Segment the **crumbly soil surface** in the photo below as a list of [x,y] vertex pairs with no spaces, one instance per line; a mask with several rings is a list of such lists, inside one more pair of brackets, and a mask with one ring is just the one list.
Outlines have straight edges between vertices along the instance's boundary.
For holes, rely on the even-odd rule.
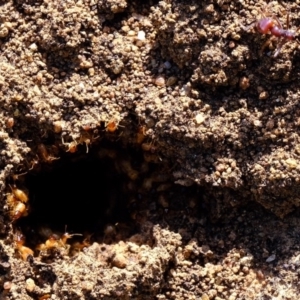
[[284,42],[276,58],[282,40],[257,32],[254,22],[264,17],[272,17],[276,25],[287,29],[288,18],[292,30],[299,28],[300,1],[271,1],[268,6],[263,1],[191,0],[140,1],[112,0],[0,0],[0,211],[0,299],[199,299],[203,300],[274,299],[299,299],[300,235],[300,138],[299,134],[300,118],[300,47],[296,41]]

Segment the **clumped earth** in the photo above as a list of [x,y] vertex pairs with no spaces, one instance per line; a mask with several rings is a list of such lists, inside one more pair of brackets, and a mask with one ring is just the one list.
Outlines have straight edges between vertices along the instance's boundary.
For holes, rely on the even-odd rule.
[[74,1],[30,0],[2,0],[0,12],[0,91],[1,95],[0,124],[0,187],[1,191],[0,228],[0,299],[216,299],[298,299],[300,252],[299,246],[300,162],[299,111],[300,47],[296,41],[286,42],[277,58],[273,57],[279,40],[244,28],[259,19],[262,11],[280,20],[285,29],[288,17],[294,30],[299,27],[300,1],[271,1],[267,7],[263,1],[140,1],[98,0]]

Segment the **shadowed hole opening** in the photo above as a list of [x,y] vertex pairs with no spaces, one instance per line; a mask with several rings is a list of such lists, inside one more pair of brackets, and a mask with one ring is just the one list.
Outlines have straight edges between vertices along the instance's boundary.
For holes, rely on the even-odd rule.
[[[131,217],[130,198],[136,192],[135,187],[139,186],[139,178],[132,179],[128,173],[138,170],[143,162],[143,153],[134,149],[125,149],[116,144],[105,146],[101,144],[97,147],[93,147],[87,155],[83,146],[76,154],[62,153],[60,159],[49,164],[43,164],[39,171],[32,172],[27,175],[24,184],[29,192],[29,199],[28,216],[20,218],[15,224],[15,228],[23,233],[26,238],[26,245],[34,248],[37,244],[42,243],[53,234],[61,237],[64,232],[80,234],[84,237],[79,236],[73,237],[78,240],[91,235],[94,241],[107,242],[123,239],[135,233],[136,227]],[[111,233],[114,235],[112,240]]]

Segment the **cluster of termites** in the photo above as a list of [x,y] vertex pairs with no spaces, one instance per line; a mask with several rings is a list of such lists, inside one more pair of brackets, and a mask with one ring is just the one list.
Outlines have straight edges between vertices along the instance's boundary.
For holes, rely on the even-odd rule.
[[66,232],[60,236],[56,234],[51,234],[45,242],[38,245],[35,249],[35,250],[39,252],[39,255],[44,256],[50,256],[54,253],[56,252],[68,255],[70,254],[71,244],[68,243],[68,240],[75,236],[81,236],[81,234],[70,234]]
[[[43,143],[40,143],[37,148],[37,156],[39,161],[46,163],[50,163],[56,160],[60,159],[59,154],[59,149],[63,147],[65,152],[72,153],[77,153],[79,145],[85,145],[86,149],[86,153],[88,153],[91,146],[94,142],[100,138],[99,129],[94,125],[86,124],[82,126],[81,131],[78,137],[71,138],[67,138],[65,134],[61,134],[61,142],[56,143],[53,145],[47,146]],[[138,126],[136,138],[133,142],[139,145],[141,145],[143,150],[147,151],[151,148],[150,152],[154,152],[153,149],[155,148],[152,143],[143,143],[146,136],[146,126]],[[120,125],[120,121],[118,117],[113,117],[108,121],[104,123],[104,130],[109,134],[115,133],[120,127],[125,127],[122,125]],[[65,125],[58,121],[54,123],[53,131],[56,133],[61,133]],[[30,168],[31,169],[36,165],[36,161],[32,161]],[[120,132],[120,136],[121,136],[123,132]]]
[[[160,193],[169,187],[167,176],[156,172],[148,174],[151,163],[161,163],[155,142],[147,140],[147,127],[144,125],[139,125],[135,133],[130,136],[130,142],[142,150],[143,158],[136,160],[121,151],[104,147],[96,152],[98,159],[110,158],[117,173],[126,175],[127,180],[123,187],[126,188],[126,192],[139,189],[147,193],[156,186]],[[14,236],[15,248],[20,257],[24,260],[28,260],[28,257],[49,258],[58,255],[74,255],[90,245],[90,236],[80,238],[81,234],[57,233],[49,232],[46,229],[47,233],[39,233],[41,238],[32,237],[31,245],[38,244],[31,248],[26,245],[24,236],[19,230]],[[69,141],[62,135],[62,141],[51,145],[47,145],[43,143],[38,144],[37,149],[37,160],[31,165],[29,170],[34,168],[40,162],[49,164],[54,161],[59,159],[59,151],[63,145],[65,152],[76,153],[78,149],[78,145],[85,145],[87,154],[92,144],[98,137],[99,129],[86,125],[82,129],[79,137],[73,140]],[[7,196],[7,203],[9,207],[10,216],[13,222],[26,215],[28,210],[28,193],[15,186],[11,186],[11,191]],[[109,122],[105,123],[105,131],[109,134],[115,133],[120,126],[118,119],[113,118]],[[111,225],[104,230],[104,238],[118,236],[110,233]]]
[[92,143],[100,137],[94,134],[96,133],[90,133],[89,131],[85,131],[83,132],[82,132],[79,138],[71,141],[72,142],[65,142],[63,136],[62,137],[62,143],[66,148],[66,152],[73,153],[77,152],[78,148],[78,145],[83,145],[83,143],[86,147],[86,153],[90,152],[89,151],[89,148]]
[[[86,146],[86,153],[90,152],[89,151],[89,147],[93,142],[99,138],[99,135],[97,135],[98,130],[94,130],[93,134],[90,131],[91,127],[83,126],[84,132],[82,132],[80,136],[77,140],[73,140],[72,142],[68,143],[64,143],[64,141],[63,140],[63,144],[67,146],[67,152],[73,153],[77,151],[77,145],[85,144]],[[118,129],[119,123],[118,119],[114,118],[109,121],[105,123],[105,130],[110,133],[113,133]]]
[[[299,43],[297,39],[296,32],[290,29],[290,20],[288,12],[287,14],[286,29],[284,29],[278,17],[269,11],[269,3],[261,13],[261,18],[256,21],[247,27],[242,25],[243,29],[247,31],[252,28],[254,28],[261,34],[269,34],[275,37],[280,38],[278,44],[273,56],[277,57],[281,50],[284,44],[290,41],[294,40]],[[269,41],[263,46],[263,49],[268,45]]]
[[28,194],[24,191],[15,187],[9,187],[11,188],[11,192],[7,194],[7,204],[9,208],[9,212],[11,219],[13,222],[17,220],[21,217],[27,215],[28,211],[28,203],[29,197],[28,199]]
[[68,241],[75,236],[83,236],[80,234],[70,234],[66,232],[64,234],[60,235],[52,233],[47,239],[44,243],[40,243],[33,249],[32,249],[25,245],[25,236],[21,232],[17,231],[14,238],[15,247],[20,257],[26,262],[30,257],[34,257],[35,255],[39,257],[50,257],[56,255],[54,254],[68,255],[72,256],[83,250],[83,249],[90,246],[90,235],[81,241],[76,241],[72,243],[68,243]]

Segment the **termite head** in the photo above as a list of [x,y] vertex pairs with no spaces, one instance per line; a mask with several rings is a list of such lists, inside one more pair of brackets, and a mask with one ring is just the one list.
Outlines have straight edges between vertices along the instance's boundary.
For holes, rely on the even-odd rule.
[[111,120],[107,122],[106,127],[106,131],[110,132],[111,133],[115,132],[117,130],[118,126],[118,121],[114,118],[112,119]]
[[70,256],[73,256],[77,254],[84,249],[90,246],[91,244],[91,238],[92,234],[90,234],[86,236],[82,242],[77,241],[73,243],[72,243],[71,247],[71,251]]
[[67,243],[67,240],[73,237],[74,236],[82,236],[82,234],[70,234],[66,232],[65,232],[60,239],[61,243],[64,245],[68,244]]
[[16,198],[20,201],[24,203],[27,203],[29,199],[28,196],[23,190],[16,188],[10,186],[10,187],[15,198]]
[[68,143],[65,142],[63,136],[61,137],[62,141],[62,144],[67,147],[67,148],[66,152],[75,153],[77,150],[77,144],[78,144],[74,139],[72,142]]
[[105,123],[105,127],[106,131],[111,132],[109,133],[114,133],[118,128],[119,127],[124,127],[119,124],[121,119],[120,118],[119,116],[115,116],[110,119],[110,120]]
[[7,193],[7,203],[11,208],[15,206],[18,201],[18,200],[14,195],[13,193],[9,193],[8,195]]
[[17,232],[14,237],[15,244],[15,248],[16,248],[19,254],[25,262],[27,260],[29,256],[33,256],[34,254],[33,250],[25,246],[24,247],[25,241],[25,237],[22,233],[18,232]]
[[11,213],[11,217],[13,222],[14,222],[20,218],[21,217],[26,215],[27,213],[26,207],[24,203],[20,202],[17,202],[15,206],[12,208]]
[[25,237],[21,232],[17,232],[14,237],[14,240],[17,248],[18,247],[23,246],[25,242]]
[[24,261],[27,261],[29,256],[33,257],[34,253],[33,250],[28,247],[24,246],[22,246],[22,248],[21,246],[19,250],[18,248],[18,251],[20,255]]
[[94,135],[88,132],[83,132],[80,137],[78,143],[79,144],[80,144],[84,143],[86,146],[86,153],[88,153],[89,149],[89,147],[95,139],[96,139],[100,136],[94,137]]
[[85,131],[90,131],[92,128],[91,124],[84,124],[83,126],[82,124],[82,129]]
[[59,239],[55,234],[52,234],[46,241],[44,244],[41,244],[36,247],[36,249],[41,251],[42,250],[47,250],[51,249],[56,248],[58,247],[58,243]]
[[76,141],[72,141],[72,142],[68,144],[68,148],[66,152],[75,153],[77,150],[77,143]]

